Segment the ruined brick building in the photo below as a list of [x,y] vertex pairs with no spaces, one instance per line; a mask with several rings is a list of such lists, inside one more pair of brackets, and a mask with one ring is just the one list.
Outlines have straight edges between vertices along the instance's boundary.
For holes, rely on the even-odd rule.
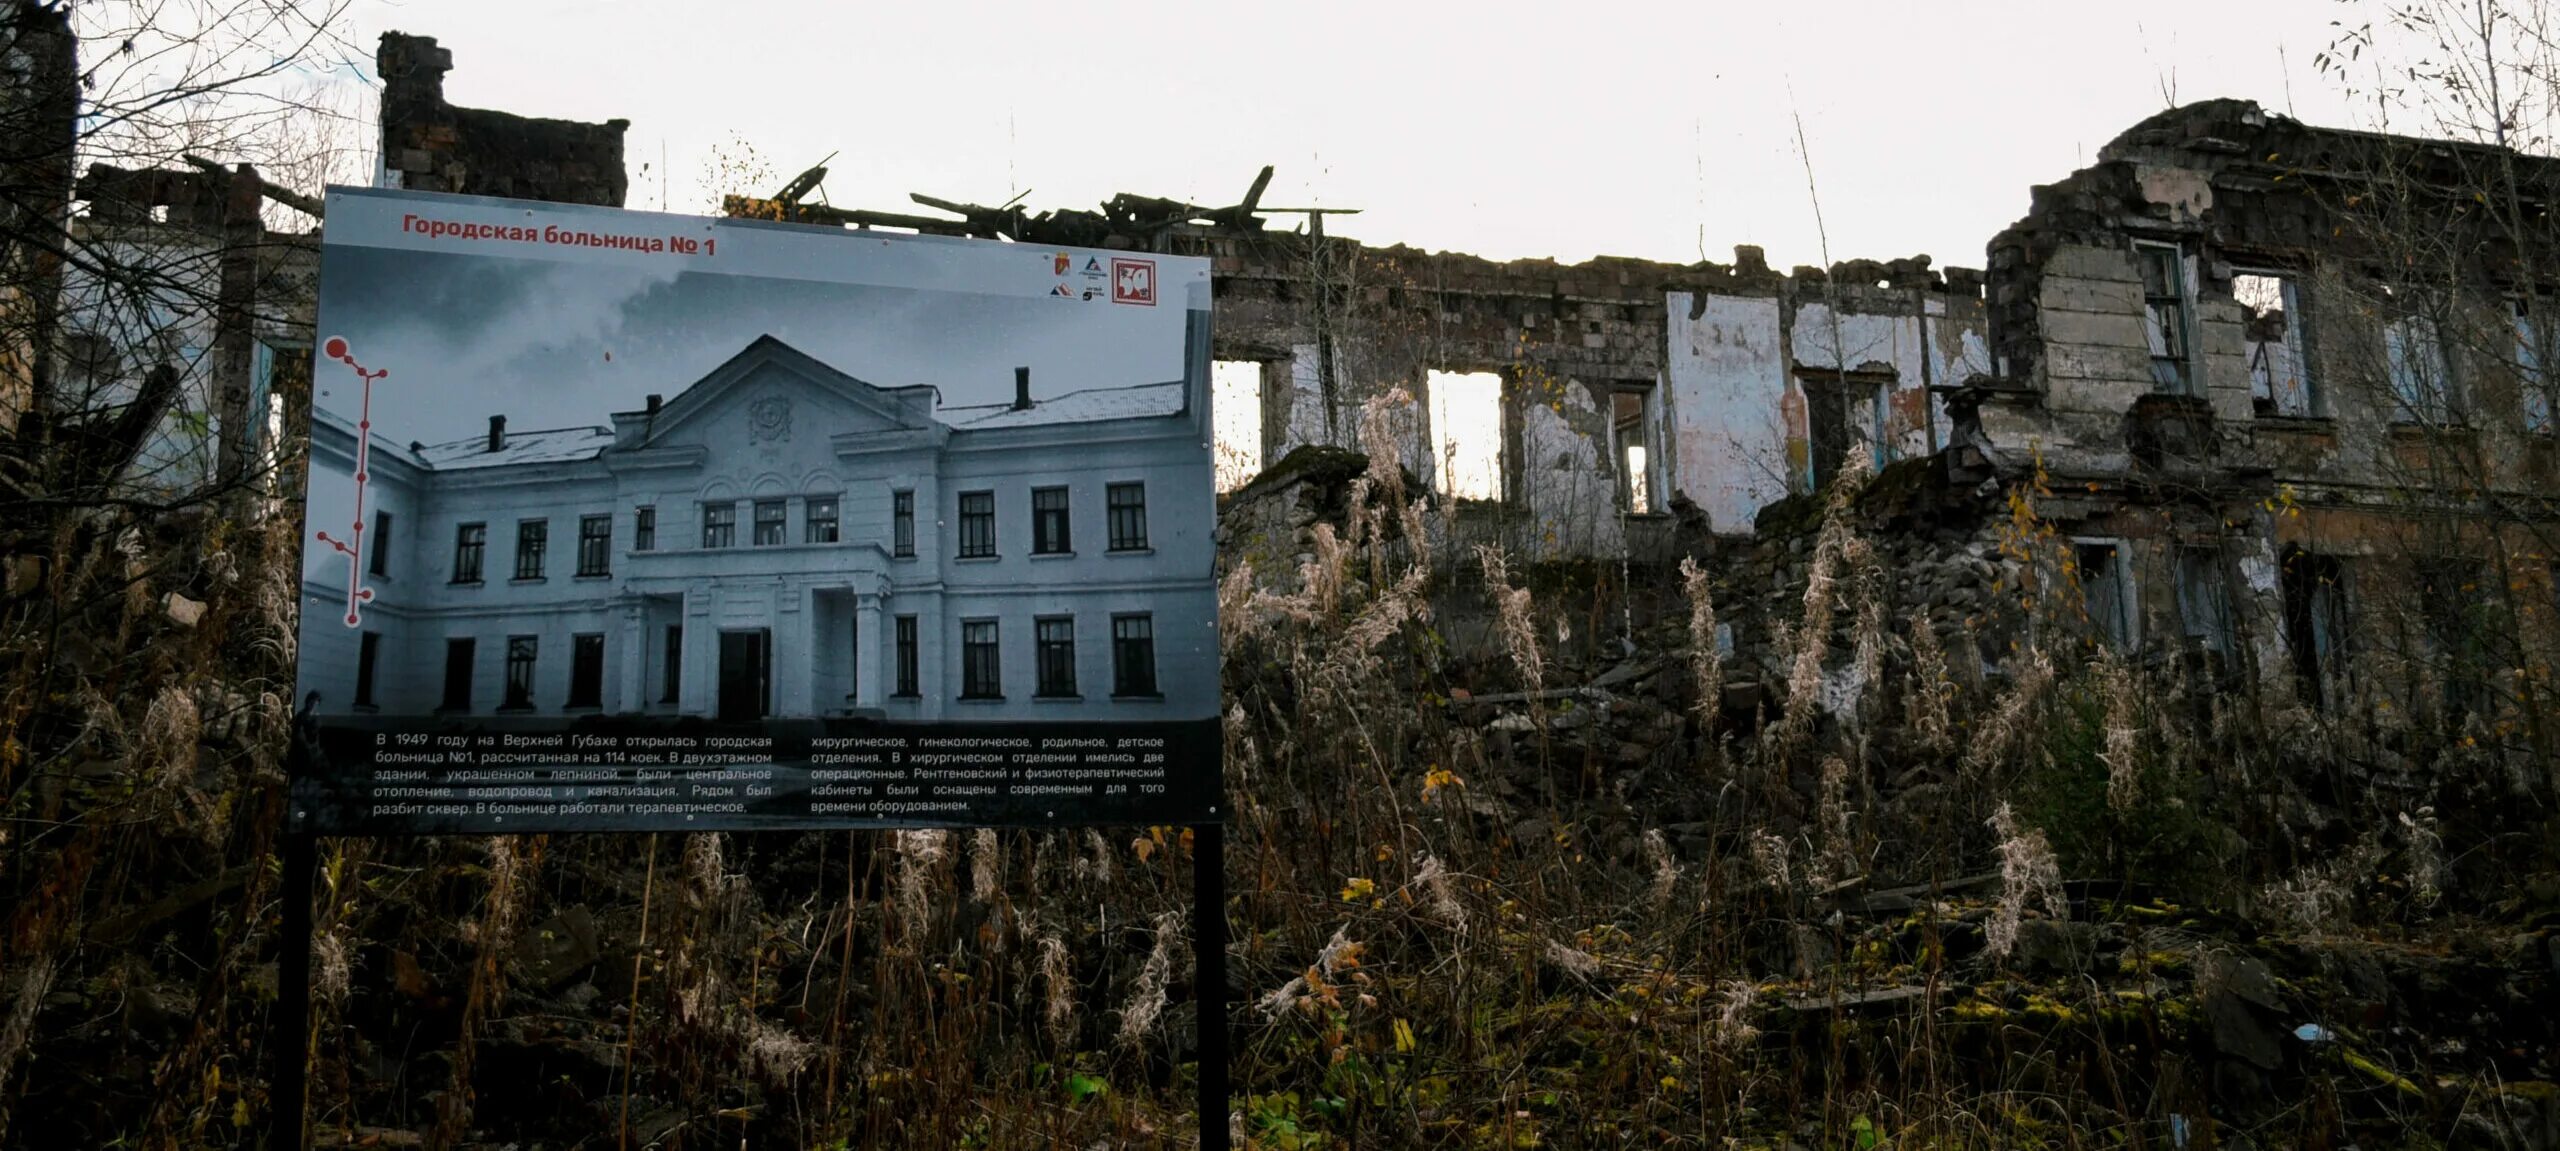
[[[817,170],[767,199],[732,199],[736,214],[1203,255],[1214,261],[1220,399],[1250,411],[1221,433],[1233,522],[1286,536],[1305,476],[1288,462],[1301,447],[1359,448],[1365,413],[1400,393],[1385,422],[1410,473],[1448,502],[1456,529],[1536,558],[1659,561],[1717,543],[1729,585],[1785,584],[1807,501],[1844,471],[1884,474],[1869,511],[1891,533],[1902,598],[1954,640],[2017,582],[2012,496],[2057,540],[2040,561],[2080,604],[2083,637],[2150,655],[2191,652],[2224,675],[2251,669],[2326,704],[2391,703],[2348,665],[2386,662],[2452,686],[2423,700],[2387,690],[2407,710],[2477,715],[2536,661],[2523,645],[2551,614],[2547,495],[2559,448],[2542,371],[2549,252],[2537,245],[2555,165],[2490,148],[2309,127],[2242,101],[2209,101],[2163,112],[2119,135],[2088,168],[2035,190],[2026,216],[1988,243],[1988,268],[1936,267],[1928,256],[1777,270],[1746,245],[1730,265],[1603,258],[1572,266],[1370,246],[1257,210],[1259,189],[1226,209],[1124,194],[1094,212],[986,208],[918,198],[948,216],[849,211],[804,203]],[[428,37],[384,36],[380,181],[401,187],[606,204],[624,199],[623,121],[584,125],[451,106],[442,93],[452,56]],[[91,217],[123,227],[180,225],[234,190],[213,173],[92,173],[81,194]],[[1983,672],[1996,672],[2013,634],[1972,632]],[[267,353],[308,337],[286,324],[258,338]],[[1745,609],[1730,617],[1742,645],[1767,630]]]
[[2146,654],[2181,653],[2218,676],[2246,673],[2329,711],[2548,748],[2538,718],[2554,649],[2554,431],[2551,387],[2552,196],[2560,191],[2560,163],[2490,147],[2311,127],[2243,101],[2218,99],[2161,112],[2115,138],[2092,166],[2036,191],[2029,215],[1991,240],[1987,323],[1995,370],[1947,390],[1951,449],[1933,462],[1936,483],[1971,496],[1973,557],[1991,549],[1988,500],[2013,492],[2058,531],[2050,566],[2075,587],[2091,639]]
[[1482,379],[1499,404],[1498,477],[1476,518],[1517,549],[1572,556],[1662,558],[1674,509],[1730,538],[1722,563],[1739,644],[1763,649],[1803,588],[1811,496],[1852,463],[1884,474],[1860,505],[1881,540],[1901,608],[1930,618],[1968,677],[1999,674],[2028,634],[1993,622],[2039,587],[2062,601],[2070,644],[2102,645],[2227,681],[2238,676],[2377,723],[2526,736],[2554,646],[2554,420],[2549,378],[2554,233],[2546,217],[2560,165],[2494,148],[2310,127],[2243,101],[2219,99],[2161,112],[2115,138],[2090,167],[2035,191],[2028,215],[1989,242],[1989,268],[1931,271],[1927,257],[1775,273],[1748,247],[1731,267],[1599,260],[1578,267],[1485,261],[1222,228],[1169,238],[1218,257],[1221,357],[1256,364],[1265,460],[1303,442],[1354,446],[1354,404],[1394,386],[1420,397],[1405,458],[1418,477],[1452,487],[1441,391]]

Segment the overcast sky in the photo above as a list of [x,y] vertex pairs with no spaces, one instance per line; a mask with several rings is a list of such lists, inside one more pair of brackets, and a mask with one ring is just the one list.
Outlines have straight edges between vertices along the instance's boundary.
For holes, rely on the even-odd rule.
[[[932,383],[947,406],[1007,402],[1013,398],[1015,365],[1031,366],[1034,397],[1042,400],[1079,389],[1177,381],[1183,373],[1180,326],[1109,324],[1122,310],[1026,297],[924,291],[489,256],[340,245],[325,249],[320,325],[350,340],[364,366],[393,372],[371,397],[375,431],[395,443],[438,443],[484,435],[489,415],[504,414],[515,431],[607,425],[611,411],[639,410],[650,392],[672,398],[766,333],[854,377],[883,387]],[[320,405],[353,421],[362,393],[343,372],[322,373]]]
[[968,6],[773,2],[737,14],[666,0],[354,0],[348,33],[365,79],[382,29],[433,35],[455,55],[446,93],[457,104],[584,120],[627,118],[632,207],[704,207],[712,152],[742,139],[783,179],[835,151],[825,188],[834,204],[910,211],[908,191],[992,204],[1028,187],[1033,208],[1091,207],[1117,190],[1230,204],[1265,162],[1278,167],[1266,204],[1363,208],[1330,228],[1362,239],[1502,257],[1624,255],[1674,261],[1729,260],[1735,243],[1760,243],[1778,267],[1820,262],[1822,247],[1796,132],[1800,116],[1833,260],[1931,254],[1939,265],[1980,266],[1987,239],[2025,210],[2029,185],[2063,178],[2120,129],[2176,100],[2242,96],[2325,125],[2372,122],[2312,60],[2359,7],[2336,0],[2151,0],[2137,5],[2073,2],[1577,3],[1310,3],[1253,7],[1119,3]]

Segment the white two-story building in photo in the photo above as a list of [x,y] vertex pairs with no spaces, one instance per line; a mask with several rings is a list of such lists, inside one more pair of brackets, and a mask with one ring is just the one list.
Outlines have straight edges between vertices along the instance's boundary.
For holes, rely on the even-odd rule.
[[319,714],[782,717],[874,716],[895,720],[1191,720],[1217,715],[1218,681],[1209,413],[1205,379],[1071,392],[1034,402],[1022,368],[1011,404],[941,408],[931,386],[874,387],[766,335],[671,397],[610,415],[610,426],[518,430],[494,413],[486,436],[444,444],[394,444],[369,431],[359,476],[358,428],[337,414],[314,412],[301,689],[318,693]]

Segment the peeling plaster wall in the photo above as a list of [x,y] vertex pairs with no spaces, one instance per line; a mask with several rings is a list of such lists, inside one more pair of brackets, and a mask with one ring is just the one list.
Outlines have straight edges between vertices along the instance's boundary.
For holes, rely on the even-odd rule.
[[1537,559],[1621,555],[1626,547],[1622,517],[1616,514],[1616,473],[1603,466],[1608,435],[1605,418],[1586,388],[1567,384],[1556,397],[1531,396],[1520,407],[1525,417],[1520,437],[1524,447],[1515,493],[1529,520],[1530,555]]
[[1946,444],[1946,412],[1928,385],[1962,380],[1988,371],[1988,345],[1980,301],[1943,291],[1843,287],[1837,291],[1838,307],[1799,278],[1768,296],[1673,292],[1668,297],[1674,487],[1707,510],[1718,533],[1746,532],[1762,507],[1813,487],[1810,414],[1799,375],[1806,370],[1888,374],[1890,378],[1847,398],[1847,442],[1879,466],[1930,454]]
[[[1802,400],[1793,390],[1781,341],[1780,303],[1777,299],[1673,293],[1668,298],[1672,342],[1667,367],[1672,403],[1673,488],[1704,508],[1716,532],[1745,531],[1758,509],[1788,495],[1793,468],[1790,445],[1801,455]],[[1790,396],[1796,396],[1793,419],[1783,413]]]

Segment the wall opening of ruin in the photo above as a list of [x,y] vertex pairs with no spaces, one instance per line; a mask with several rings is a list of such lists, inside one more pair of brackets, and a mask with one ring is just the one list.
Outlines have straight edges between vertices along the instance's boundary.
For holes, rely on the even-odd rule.
[[2499,626],[2496,602],[2483,595],[2486,565],[2473,557],[2432,555],[2420,558],[2415,565],[2418,616],[2422,631],[2423,651],[2437,686],[2437,704],[2450,725],[2484,711],[2489,704],[2488,689],[2489,634]]
[[1649,386],[1622,384],[1611,392],[1613,437],[1621,507],[1630,514],[1654,514],[1657,510],[1652,471],[1652,390]]
[[2189,545],[2179,548],[2175,587],[2183,629],[2190,643],[2203,650],[2226,658],[2231,654],[2235,632],[2225,578],[2222,549],[2216,545]]
[[2516,344],[2515,357],[2523,426],[2530,433],[2547,433],[2553,430],[2553,409],[2550,380],[2543,368],[2545,357],[2542,341],[2548,338],[2535,322],[2528,298],[2517,297],[2510,300]]
[[1826,377],[1799,377],[1807,403],[1810,481],[1817,489],[1844,469],[1849,447],[1848,404],[1844,382]]
[[1432,450],[1440,491],[1454,498],[1492,500],[1502,498],[1503,456],[1502,384],[1498,374],[1487,372],[1464,373],[1432,371],[1426,375]]
[[2233,278],[2233,295],[2244,314],[2244,355],[2247,360],[2254,412],[2258,415],[2303,418],[2318,415],[2320,410],[2308,370],[2297,282],[2291,277],[2269,270],[2240,271]]
[[1234,491],[1257,475],[1265,465],[1263,457],[1263,364],[1255,361],[1214,360],[1211,373],[1216,485],[1220,492]]
[[2124,541],[2109,539],[2075,539],[2073,558],[2088,620],[2100,641],[2117,650],[2131,650],[2139,633],[2133,578]]
[[1884,421],[1897,380],[1892,369],[1872,366],[1843,370],[1798,364],[1795,369],[1797,383],[1805,398],[1808,482],[1816,490],[1846,470],[1853,453],[1862,455],[1870,467],[1881,467],[1887,460]]
[[2450,373],[2441,333],[2424,293],[2400,293],[2408,297],[2401,305],[2401,312],[2383,327],[2386,375],[2394,401],[2394,422],[2427,425],[2462,423],[2464,416]]
[[2192,344],[2183,254],[2175,245],[2136,243],[2135,253],[2142,275],[2147,333],[2155,391],[2178,395],[2195,394],[2193,365],[2189,351]]
[[2328,711],[2343,705],[2340,689],[2347,624],[2345,574],[2342,562],[2337,557],[2288,548],[2281,563],[2280,579],[2286,638],[2303,697],[2315,708]]

